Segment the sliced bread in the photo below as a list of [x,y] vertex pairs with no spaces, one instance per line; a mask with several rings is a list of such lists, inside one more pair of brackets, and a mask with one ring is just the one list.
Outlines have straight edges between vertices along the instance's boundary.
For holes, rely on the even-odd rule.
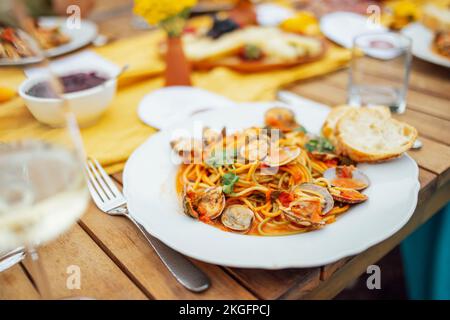
[[[354,107],[347,105],[341,105],[334,107],[328,115],[322,127],[322,135],[329,140],[336,147],[338,152],[339,152],[338,144],[335,133],[337,124],[339,120],[351,110],[359,110],[359,108]],[[388,107],[382,106],[374,106],[369,108],[378,113],[381,117],[390,118],[390,111]]]
[[379,108],[375,109],[371,108],[360,108],[351,110],[338,120],[335,130],[335,134],[337,143],[337,148],[342,154],[346,155],[356,162],[376,162],[388,160],[399,156],[410,148],[413,144],[417,136],[417,130],[413,127],[405,123],[393,119]]
[[353,107],[346,105],[340,105],[333,108],[328,115],[322,127],[322,134],[325,138],[330,139],[332,139],[334,135],[335,128],[338,121],[344,114],[353,109]]

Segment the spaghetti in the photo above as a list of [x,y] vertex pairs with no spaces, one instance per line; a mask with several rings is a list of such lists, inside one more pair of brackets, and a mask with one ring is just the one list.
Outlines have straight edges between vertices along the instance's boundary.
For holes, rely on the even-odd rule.
[[[333,186],[328,178],[324,178],[324,172],[334,169],[344,160],[332,152],[327,152],[326,158],[320,150],[310,150],[306,146],[311,137],[302,130],[298,130],[299,125],[286,124],[286,119],[278,114],[289,109],[275,108],[266,112],[266,124],[271,123],[269,128],[252,128],[229,135],[224,132],[212,135],[210,129],[208,139],[203,141],[201,149],[195,149],[200,145],[191,139],[189,143],[179,140],[171,145],[184,161],[180,166],[177,176],[177,191],[181,196],[185,213],[206,223],[227,231],[233,231],[252,235],[273,236],[296,234],[316,230],[336,221],[336,217],[348,210],[352,202],[345,199],[346,194],[354,194]],[[279,124],[270,117],[274,114],[277,119],[282,119],[285,123]],[[339,201],[333,201],[334,194],[340,195]],[[361,195],[358,191],[351,189]]]

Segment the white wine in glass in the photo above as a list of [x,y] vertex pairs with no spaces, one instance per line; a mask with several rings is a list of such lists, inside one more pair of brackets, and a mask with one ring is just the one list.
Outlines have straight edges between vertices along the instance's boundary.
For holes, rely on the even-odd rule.
[[72,226],[80,217],[86,208],[88,197],[83,171],[78,158],[74,153],[60,146],[37,140],[24,140],[0,145],[0,252],[5,252],[20,246],[32,247],[52,240]]
[[[67,113],[67,126],[55,130],[59,131],[51,140],[41,138],[24,136],[14,141],[2,138],[8,136],[8,129],[6,125],[0,128],[0,256],[18,247],[26,247],[32,262],[28,266],[42,298],[49,299],[51,295],[45,273],[38,258],[36,248],[58,237],[74,225],[84,212],[87,206],[89,198],[85,177],[84,164],[84,155],[78,130],[72,114]],[[3,122],[0,117],[0,126]]]
[[[46,276],[37,253],[36,248],[56,238],[74,225],[84,212],[87,206],[89,197],[85,176],[84,166],[85,156],[79,131],[74,115],[68,106],[62,82],[52,71],[48,60],[40,49],[37,41],[35,41],[37,54],[45,59],[42,63],[50,77],[49,84],[57,99],[61,100],[60,115],[66,121],[62,127],[50,130],[42,130],[39,136],[31,130],[36,124],[22,123],[6,114],[0,115],[0,256],[19,247],[25,247],[32,262],[28,267],[39,292],[44,299],[52,298]],[[13,16],[20,26],[32,36],[34,33],[34,24],[21,1],[13,1]]]

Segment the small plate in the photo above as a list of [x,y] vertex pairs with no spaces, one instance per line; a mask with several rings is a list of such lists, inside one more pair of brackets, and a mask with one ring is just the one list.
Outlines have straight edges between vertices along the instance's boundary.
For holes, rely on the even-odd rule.
[[386,28],[378,24],[371,23],[369,19],[362,15],[350,12],[335,12],[323,16],[320,20],[320,29],[325,36],[334,42],[346,48],[352,48],[354,37],[364,34],[373,33],[378,33],[387,31]]
[[235,103],[224,97],[200,88],[185,86],[173,86],[171,87],[166,87],[153,91],[145,96],[141,101],[138,108],[138,115],[141,120],[148,125],[160,129],[165,128],[190,116],[197,113],[213,109],[217,109],[225,107],[234,107]]

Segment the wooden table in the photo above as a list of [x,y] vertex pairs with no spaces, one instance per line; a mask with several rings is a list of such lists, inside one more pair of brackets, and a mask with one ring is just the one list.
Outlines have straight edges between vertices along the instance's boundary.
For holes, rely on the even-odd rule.
[[[317,299],[331,299],[366,270],[367,266],[375,263],[446,204],[450,198],[450,104],[450,82],[448,69],[414,59],[411,77],[407,111],[394,117],[408,122],[417,128],[424,145],[421,150],[408,152],[419,163],[421,187],[418,206],[411,220],[398,232],[390,238],[358,255],[322,267],[303,269],[291,269],[275,271],[229,268],[193,261],[212,278],[212,288],[200,294],[191,293],[177,283],[133,225],[123,218],[106,216],[92,204],[79,223],[69,232],[41,250],[43,264],[47,271],[51,289],[55,297],[78,296],[90,296],[99,299]],[[289,89],[308,98],[331,105],[344,103],[346,99],[347,70],[342,70],[329,75],[292,85]],[[98,1],[98,7],[93,16],[99,24],[101,33],[117,38],[137,33],[130,25],[131,13],[131,1],[104,1]],[[0,299],[30,299],[38,297],[27,263],[19,264],[0,274]],[[72,265],[79,266],[81,273],[81,290],[67,290],[66,283]],[[389,78],[392,71],[373,64],[372,77]],[[120,183],[122,174],[117,174],[113,177]]]

